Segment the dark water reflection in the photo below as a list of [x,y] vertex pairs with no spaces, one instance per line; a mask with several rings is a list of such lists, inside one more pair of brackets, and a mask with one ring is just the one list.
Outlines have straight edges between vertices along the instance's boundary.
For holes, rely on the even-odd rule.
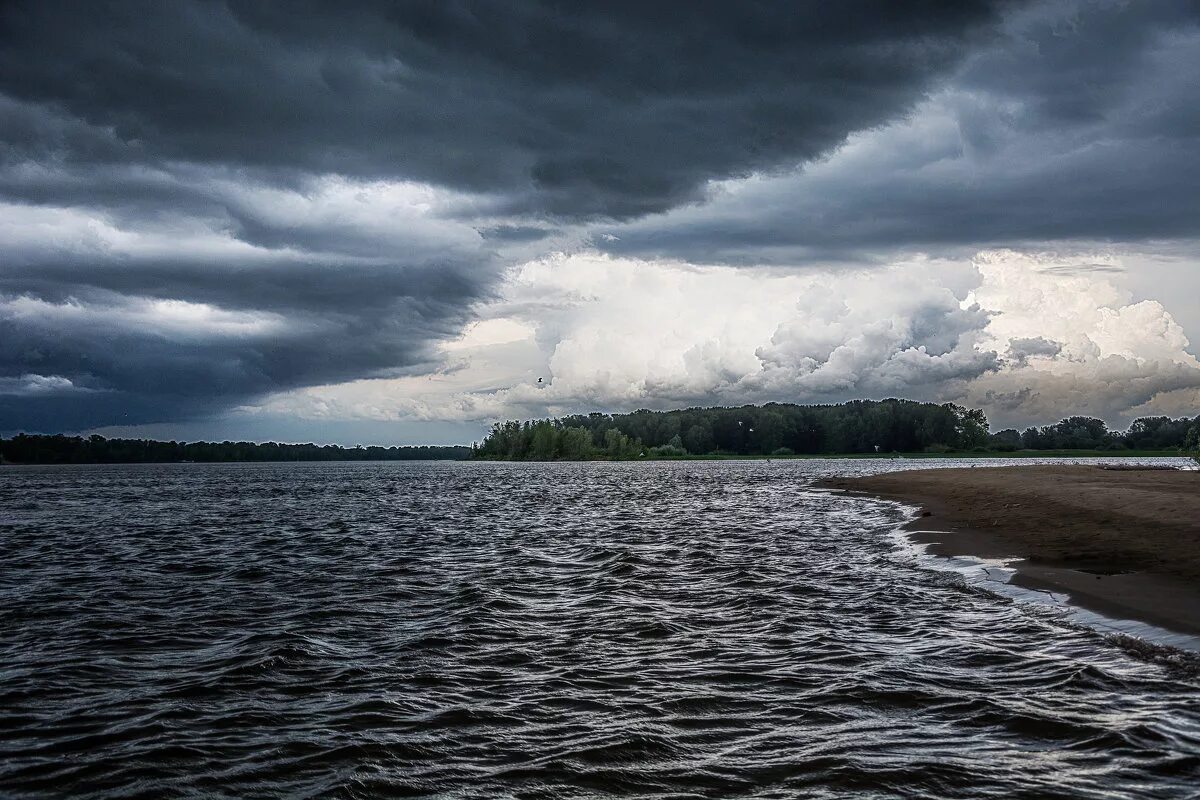
[[127,466],[0,469],[0,793],[7,795],[173,796],[714,797],[736,796],[1186,797],[1200,785],[1200,683],[1186,661],[1163,651],[1132,651],[1049,610],[996,597],[950,574],[924,569],[891,535],[902,513],[886,504],[807,490],[816,476],[881,468],[869,462],[780,461],[642,464],[376,464]]

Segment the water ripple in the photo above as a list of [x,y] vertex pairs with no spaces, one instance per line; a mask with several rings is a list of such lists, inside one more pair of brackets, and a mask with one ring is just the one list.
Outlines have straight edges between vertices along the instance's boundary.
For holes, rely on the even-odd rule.
[[668,797],[1158,797],[1187,796],[1200,783],[1200,687],[1196,657],[1075,625],[1060,612],[1012,600],[924,566],[893,535],[902,513],[891,504],[814,492],[811,482],[824,475],[892,466],[868,462],[794,461],[632,464],[414,464],[170,465],[3,469],[0,483],[0,791],[9,796]]

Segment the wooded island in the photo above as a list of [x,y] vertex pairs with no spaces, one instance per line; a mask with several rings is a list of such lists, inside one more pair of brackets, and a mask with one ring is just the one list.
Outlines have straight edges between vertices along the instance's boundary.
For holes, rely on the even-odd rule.
[[568,460],[706,457],[710,456],[766,456],[831,455],[991,453],[1011,455],[1025,450],[1044,454],[1133,454],[1172,455],[1200,447],[1200,418],[1147,417],[1136,420],[1127,431],[1111,431],[1103,420],[1075,415],[1051,425],[990,433],[984,412],[951,403],[939,404],[892,399],[879,401],[855,401],[833,405],[766,404],[727,408],[694,408],[670,411],[641,410],[627,414],[589,414],[542,420],[498,422],[474,451],[476,458],[501,460]]

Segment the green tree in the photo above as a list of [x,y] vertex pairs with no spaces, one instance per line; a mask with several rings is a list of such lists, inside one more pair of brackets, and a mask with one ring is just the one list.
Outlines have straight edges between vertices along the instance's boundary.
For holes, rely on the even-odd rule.
[[711,431],[704,425],[698,423],[690,426],[683,438],[684,445],[689,453],[700,455],[710,453],[715,447]]
[[561,458],[568,460],[586,460],[594,457],[594,450],[591,433],[584,427],[567,427],[562,429],[560,448]]

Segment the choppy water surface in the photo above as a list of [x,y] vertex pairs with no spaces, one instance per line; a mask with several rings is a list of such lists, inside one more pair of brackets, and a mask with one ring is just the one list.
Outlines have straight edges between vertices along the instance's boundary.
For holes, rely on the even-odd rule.
[[1068,622],[1061,612],[1006,599],[924,566],[893,535],[903,511],[886,503],[815,492],[807,487],[820,475],[890,468],[896,462],[776,461],[632,464],[376,464],[115,466],[0,469],[0,789],[3,795],[177,796],[704,797],[886,796],[957,797],[1182,797],[1200,787],[1200,681],[1185,656],[1134,647]]

